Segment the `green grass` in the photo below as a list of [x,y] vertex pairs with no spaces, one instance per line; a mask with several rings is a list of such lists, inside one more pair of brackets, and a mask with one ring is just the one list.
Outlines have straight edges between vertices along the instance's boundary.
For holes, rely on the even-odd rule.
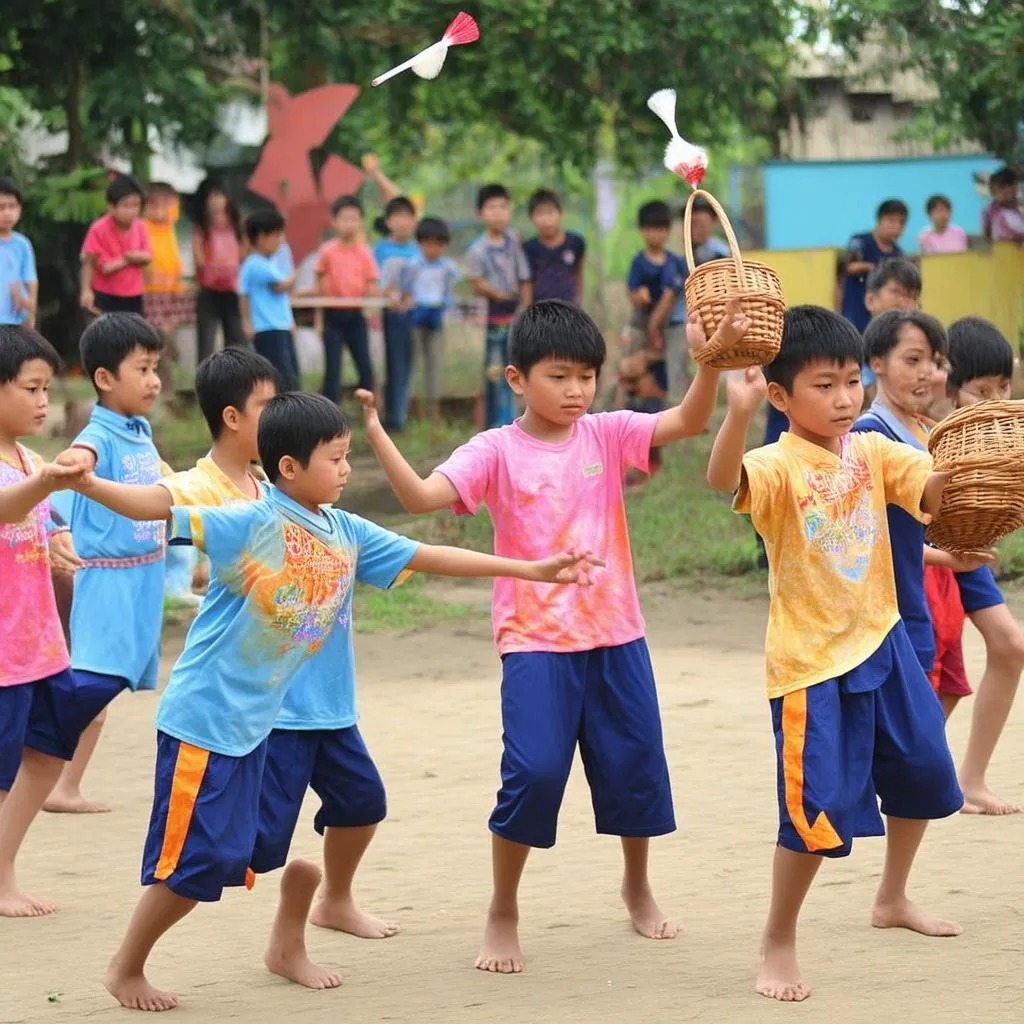
[[463,618],[479,612],[473,606],[437,599],[428,593],[428,582],[425,577],[414,575],[403,585],[388,592],[367,586],[357,586],[353,608],[353,619],[359,632],[383,632],[404,633],[427,626]]

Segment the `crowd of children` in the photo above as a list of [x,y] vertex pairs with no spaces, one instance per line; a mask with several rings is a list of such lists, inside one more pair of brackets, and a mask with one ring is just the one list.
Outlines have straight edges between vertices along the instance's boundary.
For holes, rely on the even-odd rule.
[[[539,235],[524,245],[511,229],[511,196],[500,184],[481,188],[476,205],[485,230],[467,254],[467,278],[487,303],[486,429],[423,478],[390,436],[405,423],[413,352],[422,353],[431,416],[439,413],[440,329],[457,268],[445,255],[448,226],[392,196],[384,213],[389,238],[371,252],[358,199],[342,196],[333,206],[335,236],[316,256],[319,290],[339,300],[386,296],[387,389],[380,418],[362,308],[329,310],[323,396],[300,392],[289,298],[296,274],[278,211],[256,211],[244,223],[249,252],[241,259],[237,219],[224,193],[210,191],[194,242],[202,266],[201,308],[254,339],[204,356],[194,384],[213,447],[193,468],[176,474],[159,459],[147,418],[161,392],[162,333],[144,319],[145,269],[160,255],[139,221],[143,191],[124,176],[111,183],[109,214],[92,227],[83,249],[83,305],[98,314],[80,337],[81,362],[98,398],[87,426],[53,462],[45,463],[19,441],[41,431],[59,356],[33,328],[34,282],[0,182],[0,238],[21,260],[10,298],[15,323],[0,325],[0,554],[5,582],[0,665],[0,917],[40,917],[56,908],[19,890],[14,868],[33,821],[74,763],[89,760],[108,704],[123,691],[156,686],[167,546],[192,545],[212,562],[211,584],[159,703],[153,809],[142,847],[142,895],[107,971],[106,988],[126,1008],[170,1010],[178,998],[151,985],[144,970],[154,945],[198,904],[282,867],[280,904],[265,954],[268,969],[309,988],[335,988],[339,977],[309,961],[304,938],[307,921],[368,938],[394,935],[394,926],[363,911],[353,897],[354,874],[386,811],[384,784],[357,726],[351,599],[356,581],[389,590],[410,572],[496,578],[491,615],[501,665],[502,782],[489,823],[494,888],[476,967],[496,974],[522,971],[518,892],[531,848],[554,845],[560,804],[577,745],[587,768],[597,831],[621,839],[624,907],[637,933],[658,941],[677,934],[654,896],[647,871],[650,840],[676,828],[656,690],[634,575],[623,490],[629,472],[651,474],[660,447],[705,432],[715,407],[721,374],[701,365],[690,381],[688,357],[708,340],[681,300],[686,267],[666,246],[671,214],[665,203],[646,203],[638,217],[645,245],[630,268],[631,340],[622,377],[638,408],[590,414],[607,351],[601,331],[579,306],[585,242],[561,229],[558,196],[539,191],[529,206]],[[898,208],[886,206],[851,270],[863,275],[864,337],[848,318],[814,306],[788,310],[780,355],[768,366],[726,376],[727,411],[708,460],[707,480],[754,523],[771,572],[765,673],[777,754],[779,827],[757,991],[784,1002],[809,996],[795,957],[798,915],[823,858],[848,855],[855,836],[887,835],[872,924],[952,937],[961,926],[916,907],[906,889],[927,822],[962,810],[992,814],[1021,810],[990,792],[985,774],[1012,705],[1024,661],[1024,639],[993,578],[989,551],[959,559],[926,546],[923,523],[938,511],[948,474],[934,472],[925,445],[940,400],[958,406],[1011,393],[1013,349],[990,323],[969,317],[948,330],[918,311],[920,274],[896,253]],[[342,348],[356,361],[367,438],[400,502],[410,513],[487,511],[494,525],[494,555],[417,543],[335,507],[350,476],[351,427],[339,408]],[[969,690],[960,645],[966,616],[982,632],[988,657],[959,774],[945,738],[945,719]],[[324,866],[287,858],[303,797],[316,792]],[[50,568],[74,574],[69,650],[60,622]],[[713,209],[696,208],[693,224],[699,260],[717,259]],[[746,451],[748,427],[767,397],[777,432],[762,448]],[[751,326],[734,301],[718,329],[720,342],[735,345]],[[158,225],[174,221],[158,204],[146,214]],[[865,410],[867,371],[878,391]],[[240,307],[226,303],[236,276]]]

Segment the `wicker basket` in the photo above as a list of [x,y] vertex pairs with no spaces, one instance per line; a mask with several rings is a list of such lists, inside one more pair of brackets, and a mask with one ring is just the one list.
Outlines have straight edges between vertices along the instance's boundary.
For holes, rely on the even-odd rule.
[[[727,214],[711,194],[701,190],[694,190],[687,201],[684,222],[684,245],[689,273],[685,283],[685,297],[688,311],[700,314],[708,341],[694,356],[698,363],[720,369],[733,369],[766,364],[774,359],[781,346],[785,308],[780,279],[772,268],[762,263],[744,260]],[[691,229],[693,203],[698,196],[707,200],[717,213],[730,245],[731,256],[695,266]],[[738,297],[743,312],[751,319],[751,326],[738,348],[726,349],[713,340],[714,332],[725,314],[726,302]]]
[[928,442],[936,469],[953,473],[944,491],[940,509],[927,530],[927,540],[937,547],[958,554],[988,549],[1003,537],[1024,525],[1024,401],[986,401],[959,409],[934,429]]

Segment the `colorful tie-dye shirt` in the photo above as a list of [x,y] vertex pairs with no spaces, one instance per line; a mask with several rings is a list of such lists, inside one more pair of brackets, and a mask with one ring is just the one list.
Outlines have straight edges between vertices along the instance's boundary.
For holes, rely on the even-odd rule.
[[[0,524],[0,687],[18,685],[41,680],[69,668],[70,659],[56,605],[49,564],[47,539],[50,503],[44,500],[33,508],[25,519],[15,524]],[[0,490],[20,483],[42,463],[39,457],[18,444],[16,462],[0,456]]]
[[492,606],[493,629],[499,652],[578,652],[629,643],[644,636],[645,628],[634,578],[623,489],[626,470],[634,467],[646,472],[657,415],[620,411],[585,415],[574,426],[570,439],[560,444],[549,444],[527,434],[518,423],[482,432],[460,448],[438,469],[458,491],[457,514],[474,514],[484,504],[494,524],[496,555],[530,560],[543,559],[570,549],[587,550],[608,563],[605,568],[593,570],[591,587],[564,587],[503,578],[495,579]]
[[188,743],[226,756],[241,757],[254,750],[274,726],[287,691],[301,665],[311,657],[333,665],[341,697],[353,700],[351,613],[353,584],[356,580],[385,588],[395,583],[419,545],[346,512],[325,506],[319,514],[311,513],[268,484],[265,498],[220,508],[173,507],[171,515],[171,538],[190,541],[208,555],[214,568],[210,589],[188,634],[185,649],[174,668],[157,713],[156,728]]
[[933,468],[930,455],[871,432],[844,435],[839,456],[786,431],[777,443],[748,452],[744,458],[742,481],[733,506],[736,512],[750,514],[754,526],[764,541],[770,568],[769,589],[771,599],[766,644],[768,697],[774,698],[850,672],[869,658],[900,619],[885,505],[894,504],[920,520],[923,492]]

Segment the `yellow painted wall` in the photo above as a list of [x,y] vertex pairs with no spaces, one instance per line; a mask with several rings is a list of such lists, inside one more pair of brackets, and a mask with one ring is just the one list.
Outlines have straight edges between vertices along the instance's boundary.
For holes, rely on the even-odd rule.
[[[1016,348],[1024,323],[1024,249],[1012,243],[998,243],[989,251],[945,255],[923,256],[920,262],[923,282],[922,308],[946,324],[966,315],[978,315],[993,321]],[[752,251],[744,252],[745,258],[769,264],[779,275],[787,305],[811,303],[834,308],[837,252],[831,249]]]

